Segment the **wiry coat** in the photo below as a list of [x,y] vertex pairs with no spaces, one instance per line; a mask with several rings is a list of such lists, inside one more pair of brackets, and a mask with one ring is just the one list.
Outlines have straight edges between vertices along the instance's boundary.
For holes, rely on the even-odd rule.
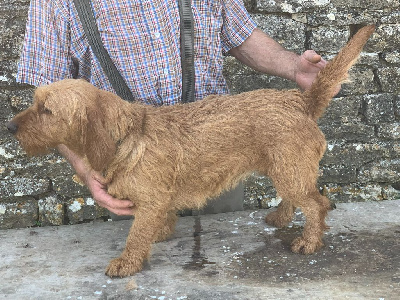
[[316,186],[319,162],[325,151],[326,141],[316,122],[329,103],[338,85],[346,79],[348,70],[354,62],[365,43],[374,30],[374,26],[367,26],[359,31],[341,52],[317,77],[310,90],[303,93],[297,90],[281,91],[263,89],[231,96],[211,96],[199,102],[169,107],[153,107],[124,101],[111,93],[100,90],[82,80],[65,80],[36,89],[33,106],[15,117],[9,125],[28,154],[34,155],[44,153],[60,144],[64,144],[79,155],[86,158],[94,169],[104,173],[109,182],[108,192],[119,199],[131,199],[135,204],[135,219],[128,237],[126,247],[120,258],[113,260],[107,268],[107,274],[111,276],[128,276],[140,270],[144,259],[149,255],[151,245],[154,241],[164,239],[173,232],[176,219],[175,210],[202,207],[207,200],[234,186],[252,172],[256,171],[271,178],[282,200],[278,210],[267,215],[266,222],[278,226],[286,226],[291,220],[295,207],[300,207],[307,218],[302,236],[293,241],[292,248],[293,252],[312,253],[322,246],[322,234],[326,227],[324,219],[330,206],[328,199],[319,193]]

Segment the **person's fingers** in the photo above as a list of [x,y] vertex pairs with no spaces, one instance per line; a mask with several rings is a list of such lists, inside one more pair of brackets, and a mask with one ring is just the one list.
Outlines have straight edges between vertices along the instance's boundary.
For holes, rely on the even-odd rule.
[[101,175],[97,172],[92,172],[92,174],[91,175],[93,179],[97,181],[103,185],[107,185],[109,182],[109,180],[108,180]]
[[134,213],[133,209],[122,209],[108,208],[106,207],[109,211],[119,216],[132,216]]
[[91,192],[94,200],[96,201],[98,205],[105,208],[114,213],[118,215],[133,215],[133,210],[135,206],[133,202],[129,200],[123,199],[119,199],[115,198],[107,193],[106,184],[107,186],[107,180],[102,176],[96,172],[92,172],[90,176],[89,185],[88,185]]
[[118,199],[113,197],[106,192],[103,188],[104,187],[98,187],[100,188],[93,191],[95,200],[104,207],[115,209],[130,209],[134,207],[135,206],[133,202],[129,200],[123,199]]
[[114,209],[131,209],[135,207],[135,205],[129,200],[122,200],[114,198],[111,197],[107,202],[107,206]]
[[313,50],[308,50],[304,52],[304,58],[308,61],[314,64],[316,64],[321,61],[322,57],[319,55]]
[[133,215],[133,211],[135,206],[130,200],[120,200],[112,197],[107,194],[106,195],[102,195],[96,198],[95,199],[98,204],[99,205],[118,215]]
[[303,53],[303,59],[307,61],[307,62],[316,66],[321,69],[322,68],[328,63],[318,54],[313,50],[308,50]]

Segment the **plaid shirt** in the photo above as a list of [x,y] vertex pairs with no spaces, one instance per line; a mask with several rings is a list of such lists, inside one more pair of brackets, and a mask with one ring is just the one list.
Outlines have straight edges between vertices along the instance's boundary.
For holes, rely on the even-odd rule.
[[[93,0],[92,4],[103,43],[121,74],[126,80],[136,100],[155,105],[166,105],[178,103],[181,97],[181,72],[180,49],[179,14],[177,1],[165,0]],[[99,88],[114,91],[94,54],[89,46],[72,0],[31,0],[23,50],[18,68],[17,81],[37,86],[68,78],[84,78]],[[195,77],[196,99],[201,99],[210,94],[226,94],[228,90],[222,74],[223,64],[223,53],[239,45],[249,36],[256,26],[245,9],[242,0],[192,0],[192,8],[194,19]]]

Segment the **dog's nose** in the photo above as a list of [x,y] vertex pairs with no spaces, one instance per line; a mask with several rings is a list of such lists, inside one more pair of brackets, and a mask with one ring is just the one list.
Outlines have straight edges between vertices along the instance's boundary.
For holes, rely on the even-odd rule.
[[7,129],[8,129],[10,133],[15,134],[16,134],[18,129],[18,125],[14,122],[10,121],[7,125]]

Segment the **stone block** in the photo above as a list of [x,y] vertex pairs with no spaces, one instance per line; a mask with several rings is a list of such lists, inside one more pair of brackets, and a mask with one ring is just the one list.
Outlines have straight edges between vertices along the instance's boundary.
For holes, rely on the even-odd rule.
[[393,94],[375,94],[371,95],[365,95],[363,98],[363,113],[365,117],[365,121],[369,124],[379,124],[383,122],[392,122],[395,120],[394,103],[395,99]]
[[21,17],[13,13],[9,18],[4,19],[0,17],[0,32],[2,32],[2,35],[0,35],[0,59],[3,60],[13,58],[18,58],[22,49],[24,37],[25,22],[26,22],[25,18],[21,18]]
[[324,165],[320,167],[320,172],[321,174],[318,180],[319,183],[349,183],[356,182],[357,180],[357,171],[355,167],[350,165]]
[[392,122],[394,123],[378,124],[377,127],[377,135],[379,138],[395,140],[399,140],[400,138],[400,123],[398,122]]
[[[351,67],[350,72],[354,69],[373,69],[381,67],[380,56],[378,53],[374,53],[363,51],[362,51],[356,61],[354,65]],[[337,54],[338,53],[329,53],[323,56],[328,61],[332,60]],[[351,78],[348,79],[351,80]]]
[[0,198],[20,197],[27,196],[37,196],[42,194],[48,191],[50,187],[50,183],[48,179],[38,178],[20,177],[17,176],[8,178],[0,180]]
[[353,8],[362,9],[367,8],[371,10],[374,9],[392,8],[399,7],[399,4],[400,5],[398,0],[332,0],[328,2],[331,2],[334,6],[339,7]]
[[355,122],[353,123],[349,122],[349,123],[338,124],[328,125],[321,125],[320,127],[322,131],[325,135],[328,140],[345,140],[348,142],[370,142],[375,136],[375,130],[374,126],[364,124]]
[[[356,183],[346,184],[332,184],[334,183],[324,185],[323,190],[323,194],[329,198],[331,202],[338,203],[356,202],[371,201],[378,201],[385,200],[384,190],[381,185],[377,184],[364,184],[364,185]],[[392,197],[388,199],[393,199]],[[394,195],[394,193],[391,194]]]
[[106,218],[109,216],[109,212],[105,209],[95,204],[95,202],[92,198],[88,197],[82,198],[84,197],[79,197],[75,198],[72,198],[66,201],[65,205],[66,205],[67,218],[69,224],[76,224],[91,221],[100,218]]
[[375,79],[375,75],[373,69],[360,66],[355,66],[349,70],[349,82],[342,84],[341,95],[358,95],[370,93],[375,93],[379,91],[379,86]]
[[11,117],[13,113],[10,106],[8,99],[8,96],[0,91],[0,131],[4,131],[6,130],[5,127],[6,123]]
[[36,165],[41,168],[38,171],[34,170],[30,171],[33,173],[39,171],[46,175],[47,177],[51,178],[53,186],[54,188],[54,179],[57,177],[73,177],[74,171],[70,164],[62,157],[55,152],[55,153],[40,157],[37,157],[38,162]]
[[356,68],[360,66],[372,68],[377,68],[381,67],[380,61],[380,57],[378,53],[374,53],[364,52],[365,51],[361,52],[357,61],[354,67],[351,68]]
[[396,119],[399,120],[400,118],[400,95],[395,95],[394,107]]
[[378,11],[370,10],[366,8],[364,9],[347,7],[328,5],[328,6],[317,9],[307,15],[307,24],[311,26],[319,26],[323,25],[328,26],[350,26],[354,24],[375,24],[377,19],[379,19],[382,15],[382,11]]
[[59,176],[52,178],[53,186],[53,190],[59,195],[65,197],[76,197],[84,195],[90,195],[90,193],[86,186],[82,185],[82,183],[74,176],[73,171],[72,173],[65,176]]
[[[5,163],[9,162],[19,169],[21,167],[18,163],[20,159],[24,157],[26,158],[26,154],[19,145],[19,143],[4,127],[4,129],[0,131],[0,134],[4,133],[5,138],[0,146],[0,162]],[[27,158],[24,162],[28,162]],[[4,125],[6,124],[4,121]]]
[[19,228],[29,227],[38,225],[38,203],[35,199],[31,198],[21,199],[14,198],[7,201],[1,200],[4,197],[0,196],[0,225],[0,229]]
[[387,159],[375,161],[365,165],[360,168],[358,178],[359,182],[378,182],[393,183],[400,182],[400,158],[396,158],[394,159]]
[[388,144],[376,143],[348,143],[345,141],[328,141],[327,149],[323,158],[321,161],[321,165],[340,165],[360,167],[368,163],[377,159],[377,157],[383,158],[387,158],[393,155],[393,150],[392,145]]
[[243,0],[244,5],[248,11],[250,11],[254,10],[255,4],[254,0]]
[[[384,11],[380,18],[380,23],[385,24],[393,24],[400,23],[400,10],[398,9],[389,9]],[[399,0],[398,3],[400,3]]]
[[400,24],[382,24],[377,27],[375,32],[372,37],[368,43],[366,48],[370,52],[397,51],[400,47]]
[[62,201],[57,197],[54,193],[53,195],[49,195],[38,200],[39,220],[40,226],[57,225],[64,225],[64,205]]
[[278,205],[281,199],[277,196],[276,191],[271,182],[270,178],[264,176],[260,176],[256,174],[251,175],[253,176],[248,177],[244,183],[245,187],[245,192],[244,209],[253,209],[268,208],[273,207]]
[[291,18],[286,16],[274,15],[265,15],[256,14],[252,15],[253,19],[258,25],[259,28],[270,36],[284,47],[289,50],[299,53],[304,52],[305,48],[305,33],[306,29],[305,24],[296,21]]
[[392,51],[386,51],[382,53],[382,59],[386,62],[390,64],[400,64],[400,51],[396,50]]
[[330,2],[330,0],[312,0],[308,1],[302,0],[273,0],[275,1],[267,0],[256,0],[256,9],[263,12],[274,13],[298,13],[303,12],[310,11],[317,8],[327,6]]
[[17,61],[11,60],[0,60],[0,88],[2,88],[16,85],[17,64]]
[[4,163],[5,172],[3,178],[1,175],[0,178],[6,179],[5,176],[9,176],[12,177],[17,176],[25,178],[29,178],[32,180],[37,180],[43,178],[50,180],[56,175],[59,176],[65,176],[72,173],[70,166],[65,161],[60,159],[57,155],[51,154],[40,157],[35,157],[29,158],[21,151],[17,151],[21,148],[12,148],[13,143],[7,143],[0,146],[0,162]]
[[229,76],[227,79],[227,83],[231,93],[236,94],[243,92],[266,88],[273,89],[288,89],[297,88],[296,84],[288,80],[273,76],[263,75],[258,74],[249,75]]
[[30,106],[31,106],[33,101],[34,87],[24,87],[22,88],[17,90],[13,90],[8,93],[9,95],[10,106],[18,112],[22,111],[26,109]]
[[400,187],[398,183],[396,184],[383,186],[383,198],[386,199],[391,200],[400,199]]
[[244,65],[232,57],[226,57],[224,63],[224,75],[226,79],[229,89],[232,94],[236,94],[257,89],[269,88],[282,89],[286,89],[297,88],[297,85],[293,82],[279,77],[266,75],[256,71]]
[[30,1],[31,0],[2,0],[0,4],[0,14],[7,13],[9,13],[17,9],[25,8],[27,9],[29,5]]
[[378,68],[377,73],[378,77],[382,87],[382,91],[386,93],[400,93],[400,68],[398,67],[383,67],[379,69]]
[[320,126],[332,126],[332,124],[336,124],[356,122],[361,122],[360,110],[362,103],[362,96],[348,96],[346,97],[341,97],[332,99],[323,116],[318,122]]
[[[399,143],[396,141],[394,141],[392,145],[391,152],[391,156],[396,157],[400,157],[400,143]],[[381,143],[384,144],[384,143],[385,142]]]
[[331,27],[333,26],[322,26],[311,30],[311,34],[309,42],[310,48],[320,53],[338,53],[341,48],[346,44],[350,36],[350,28],[343,26]]

